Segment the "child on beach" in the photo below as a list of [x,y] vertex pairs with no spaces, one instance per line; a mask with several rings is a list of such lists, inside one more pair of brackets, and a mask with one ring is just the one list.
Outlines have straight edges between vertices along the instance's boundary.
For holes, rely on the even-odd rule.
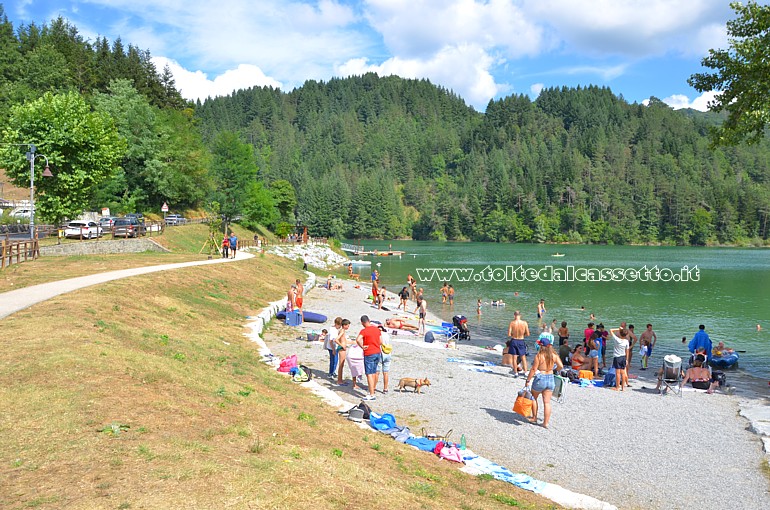
[[481,299],[478,299],[477,302],[477,315],[481,315],[481,309],[482,303]]
[[423,297],[420,302],[419,309],[419,323],[420,331],[425,331],[425,322],[427,311],[427,300]]
[[[326,329],[322,329],[322,336],[324,344],[324,348],[328,351],[330,360],[329,365],[328,377],[333,378],[336,374],[336,370],[338,358],[335,344],[332,336]],[[342,319],[338,317],[335,320],[335,333],[338,333],[339,329],[341,326]]]
[[403,310],[406,311],[407,304],[409,297],[409,291],[407,286],[404,286],[400,292],[399,293],[400,302],[397,308],[397,309],[401,309],[403,306]]
[[336,345],[335,349],[338,355],[337,374],[337,384],[341,386],[346,386],[348,383],[343,381],[343,370],[346,358],[346,352],[348,345],[347,332],[351,322],[347,319],[342,319],[340,322],[341,328],[340,328],[334,341]]

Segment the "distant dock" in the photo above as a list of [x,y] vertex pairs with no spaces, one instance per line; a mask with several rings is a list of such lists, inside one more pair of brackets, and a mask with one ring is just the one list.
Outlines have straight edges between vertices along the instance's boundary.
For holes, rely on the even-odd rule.
[[406,253],[405,251],[393,250],[367,250],[361,245],[353,245],[345,243],[341,243],[341,249],[346,252],[358,256],[365,256],[369,255],[374,256],[400,256]]

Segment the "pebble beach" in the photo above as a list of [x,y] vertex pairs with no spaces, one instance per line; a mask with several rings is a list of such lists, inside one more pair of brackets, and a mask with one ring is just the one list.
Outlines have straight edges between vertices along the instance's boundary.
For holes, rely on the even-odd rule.
[[[401,334],[391,337],[393,348],[389,392],[383,393],[381,376],[375,400],[368,403],[376,413],[392,413],[400,424],[409,424],[413,432],[451,433],[450,440],[459,442],[463,434],[469,447],[478,454],[508,468],[606,502],[619,508],[687,509],[704,507],[754,509],[770,509],[770,493],[762,441],[739,411],[738,398],[719,392],[713,395],[686,389],[681,396],[657,394],[653,370],[642,372],[633,369],[630,389],[620,393],[603,388],[569,385],[561,402],[554,402],[549,429],[533,424],[511,411],[517,392],[525,385],[523,378],[513,378],[508,367],[502,367],[499,351],[460,341],[456,349],[448,349],[443,342],[426,343],[420,336]],[[320,342],[308,342],[306,330],[332,329],[334,317],[340,316],[351,320],[350,337],[354,337],[361,328],[359,319],[364,313],[377,322],[396,317],[405,318],[394,295],[388,294],[387,311],[374,308],[366,298],[371,290],[368,284],[335,278],[343,290],[330,291],[319,286],[306,294],[304,309],[328,316],[326,324],[306,324],[293,328],[278,323],[265,332],[264,339],[276,357],[297,354],[301,363],[313,368],[316,382],[343,397],[352,406],[366,394],[364,390],[338,385],[326,376],[329,355]],[[396,391],[400,377],[429,378],[432,386],[423,388],[421,394]],[[429,301],[429,321],[439,325],[441,321],[431,314]],[[534,336],[527,340],[532,348]],[[346,380],[351,378],[345,367]],[[409,311],[416,307],[411,301]]]

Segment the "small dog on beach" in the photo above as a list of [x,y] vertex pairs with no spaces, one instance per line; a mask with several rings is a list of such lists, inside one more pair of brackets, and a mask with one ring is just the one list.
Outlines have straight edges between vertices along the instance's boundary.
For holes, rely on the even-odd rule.
[[431,385],[430,381],[426,378],[421,379],[409,378],[401,378],[398,385],[398,389],[401,393],[407,387],[413,387],[415,392],[421,393],[421,386],[429,386]]

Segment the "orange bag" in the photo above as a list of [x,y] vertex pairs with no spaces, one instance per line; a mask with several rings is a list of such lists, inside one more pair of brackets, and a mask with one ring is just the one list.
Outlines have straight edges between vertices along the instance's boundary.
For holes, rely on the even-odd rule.
[[593,380],[594,376],[593,372],[589,370],[580,370],[579,373],[579,377],[580,379],[584,379]]
[[532,396],[530,392],[523,389],[519,393],[516,399],[513,407],[513,411],[522,416],[528,418],[532,416]]

